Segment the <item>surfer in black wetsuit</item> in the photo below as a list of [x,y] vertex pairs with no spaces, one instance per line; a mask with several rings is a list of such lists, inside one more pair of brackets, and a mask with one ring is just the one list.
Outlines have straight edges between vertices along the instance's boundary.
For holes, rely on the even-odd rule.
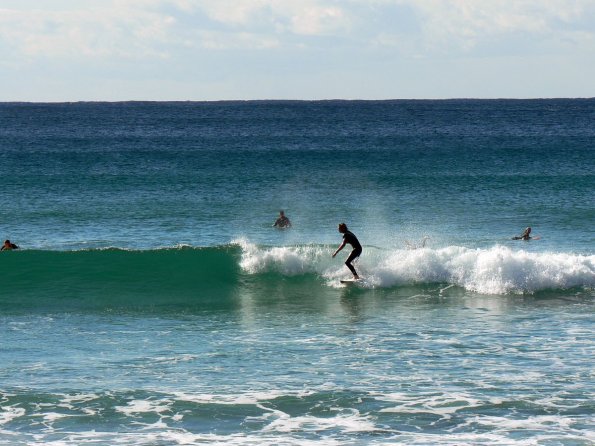
[[3,245],[0,249],[0,251],[18,249],[18,246],[15,244],[10,242],[10,240],[5,240],[4,244]]
[[349,231],[345,223],[340,223],[338,227],[339,232],[343,234],[343,241],[336,251],[332,255],[333,258],[344,248],[346,244],[350,244],[353,248],[352,252],[350,254],[344,264],[349,268],[353,275],[355,280],[360,279],[355,269],[351,263],[353,261],[361,255],[362,251],[362,247],[357,238],[353,233]]
[[282,229],[289,228],[291,227],[291,223],[287,216],[286,217],[283,210],[281,210],[278,218],[275,222],[273,226],[274,227],[280,228]]
[[513,240],[529,240],[533,237],[530,236],[531,232],[531,227],[527,227],[521,236],[517,236],[513,237]]

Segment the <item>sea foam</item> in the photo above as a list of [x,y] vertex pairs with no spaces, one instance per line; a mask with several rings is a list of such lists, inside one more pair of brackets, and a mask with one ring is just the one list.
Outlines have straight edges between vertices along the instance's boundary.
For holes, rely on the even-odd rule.
[[[567,289],[576,287],[595,288],[595,255],[581,255],[570,253],[527,252],[497,245],[486,249],[474,249],[457,246],[451,246],[435,249],[430,248],[386,250],[374,248],[364,248],[364,253],[355,264],[356,268],[371,286],[380,288],[435,283],[448,283],[481,294],[518,294],[550,289]],[[343,263],[348,253],[341,253],[334,259],[330,257],[334,248],[322,246],[259,247],[244,240],[236,242],[242,249],[240,265],[244,273],[255,274],[273,272],[291,276],[314,273],[324,278],[333,286],[340,279],[350,277],[349,272]]]

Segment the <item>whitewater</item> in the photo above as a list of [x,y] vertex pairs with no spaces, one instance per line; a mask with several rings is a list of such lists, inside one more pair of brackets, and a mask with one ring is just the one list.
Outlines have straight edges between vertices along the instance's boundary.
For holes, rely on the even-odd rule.
[[[560,290],[576,288],[594,289],[595,283],[595,256],[589,256],[558,253],[537,253],[497,246],[487,249],[471,249],[463,247],[452,246],[439,249],[428,248],[392,250],[366,249],[366,253],[357,264],[366,278],[365,286],[385,288],[409,285],[444,283],[482,294],[519,294],[547,290]],[[251,274],[274,272],[290,276],[311,273],[329,280],[329,284],[337,285],[337,277],[348,278],[345,267],[332,267],[329,255],[330,247],[283,247],[263,248],[244,242],[238,242],[242,249],[241,268]]]

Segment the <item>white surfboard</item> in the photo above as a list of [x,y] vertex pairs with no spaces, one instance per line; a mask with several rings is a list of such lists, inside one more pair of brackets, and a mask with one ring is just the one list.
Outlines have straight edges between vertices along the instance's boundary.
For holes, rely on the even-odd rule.
[[361,279],[348,279],[340,280],[340,283],[345,284],[354,284],[363,283],[363,279],[359,278]]

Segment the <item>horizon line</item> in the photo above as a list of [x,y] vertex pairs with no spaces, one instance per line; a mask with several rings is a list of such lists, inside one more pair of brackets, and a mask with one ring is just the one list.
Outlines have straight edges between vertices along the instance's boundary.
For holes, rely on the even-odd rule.
[[551,97],[496,97],[492,98],[476,97],[425,98],[395,98],[373,99],[351,98],[352,99],[338,98],[314,99],[293,99],[289,98],[281,99],[179,99],[138,99],[116,100],[87,100],[83,99],[77,100],[36,100],[32,101],[24,100],[0,100],[0,104],[95,104],[149,103],[220,103],[243,102],[375,102],[436,101],[530,101],[553,100],[594,100],[595,96],[588,97],[586,96],[572,97],[555,96]]

